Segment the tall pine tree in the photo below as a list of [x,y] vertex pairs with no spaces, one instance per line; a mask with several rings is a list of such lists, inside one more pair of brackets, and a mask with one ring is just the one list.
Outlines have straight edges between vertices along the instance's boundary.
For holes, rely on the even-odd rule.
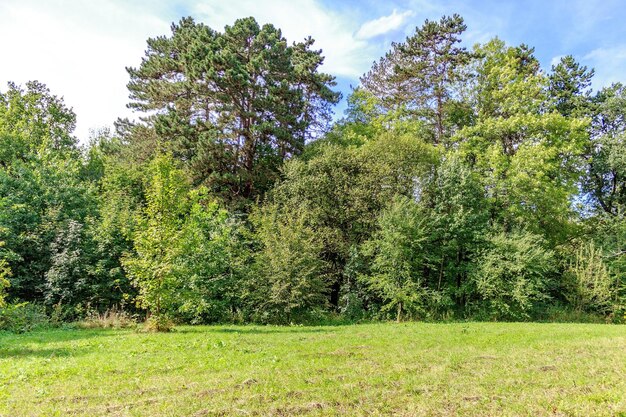
[[251,17],[238,20],[220,33],[187,17],[172,26],[172,37],[162,36],[148,40],[148,50],[139,68],[129,68],[131,108],[152,114],[147,120],[162,141],[168,143],[176,156],[185,162],[195,183],[207,185],[212,191],[231,201],[250,200],[269,189],[278,175],[278,169],[284,159],[301,152],[307,139],[314,135],[316,128],[324,125],[330,118],[330,105],[337,102],[340,95],[330,89],[335,85],[333,77],[318,71],[323,59],[321,52],[311,49],[314,42],[311,38],[289,45],[280,30],[269,24],[261,26]]

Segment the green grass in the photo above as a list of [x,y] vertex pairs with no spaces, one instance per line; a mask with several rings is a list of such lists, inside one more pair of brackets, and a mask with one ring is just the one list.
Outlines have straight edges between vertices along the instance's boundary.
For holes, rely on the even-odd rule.
[[509,415],[592,416],[626,416],[626,326],[585,324],[471,323],[439,324],[410,323],[404,324],[375,324],[329,327],[182,327],[169,334],[138,333],[131,330],[52,330],[19,335],[0,334],[0,416],[180,416],[265,415],[418,416],[505,416]]

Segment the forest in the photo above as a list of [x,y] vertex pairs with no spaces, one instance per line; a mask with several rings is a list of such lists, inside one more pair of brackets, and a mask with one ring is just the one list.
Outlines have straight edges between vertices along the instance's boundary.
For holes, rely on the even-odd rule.
[[38,81],[0,87],[0,329],[25,330],[39,321],[65,323],[112,311],[122,312],[161,331],[175,324],[249,323],[284,324],[389,320],[580,321],[625,322],[626,309],[626,86],[618,83],[592,91],[594,72],[567,55],[549,68],[542,68],[531,45],[508,45],[499,38],[464,48],[465,22],[459,14],[425,22],[373,64],[346,98],[348,107],[344,114],[333,118],[333,108],[342,98],[333,75],[323,72],[324,55],[311,38],[287,41],[279,28],[246,17],[218,31],[189,17],[171,25],[171,33],[149,39],[140,66],[127,68],[129,103],[138,119],[117,119],[114,129],[99,129],[83,144],[73,133],[77,117],[57,92]]

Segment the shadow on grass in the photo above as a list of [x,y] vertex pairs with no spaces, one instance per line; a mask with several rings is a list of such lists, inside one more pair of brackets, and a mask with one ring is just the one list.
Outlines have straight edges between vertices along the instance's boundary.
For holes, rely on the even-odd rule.
[[6,333],[0,336],[0,359],[9,358],[40,357],[45,358],[78,356],[86,353],[94,346],[88,345],[72,348],[62,346],[56,347],[46,347],[50,344],[97,338],[102,338],[112,336],[111,331],[98,330],[57,329],[53,330],[36,331],[31,333],[15,334]]
[[234,328],[228,327],[189,327],[176,329],[175,333],[219,333],[242,334],[287,334],[291,333],[295,334],[308,333],[329,333],[334,332],[337,330],[331,327],[326,328],[314,327],[273,327],[247,327],[243,326]]
[[12,347],[10,348],[0,348],[0,359],[34,358],[39,358],[72,357],[83,355],[86,351],[88,347],[75,349],[61,348],[52,348],[34,349],[26,347]]

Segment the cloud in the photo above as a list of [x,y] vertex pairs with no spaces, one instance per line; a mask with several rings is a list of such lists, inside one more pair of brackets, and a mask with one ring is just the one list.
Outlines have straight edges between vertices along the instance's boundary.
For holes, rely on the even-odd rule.
[[118,116],[131,116],[131,112],[125,107],[128,99],[126,66],[135,66],[139,64],[146,46],[146,38],[168,32],[170,22],[154,15],[141,12],[140,3],[136,2],[131,5],[115,0],[99,0],[95,2],[51,0],[45,2],[30,0],[7,0],[0,3],[0,37],[4,40],[0,45],[0,55],[3,61],[0,67],[0,91],[6,91],[6,82],[13,81],[23,85],[29,80],[38,80],[46,84],[54,94],[64,97],[65,103],[77,112],[77,128],[75,133],[83,143],[88,139],[90,129],[110,125]]
[[379,17],[379,18],[365,22],[359,29],[355,36],[359,39],[369,39],[400,29],[410,17],[414,15],[413,11],[409,10],[399,14],[395,8],[391,15]]
[[302,40],[310,35],[316,40],[314,47],[321,49],[325,58],[324,71],[342,77],[355,78],[363,74],[379,52],[363,39],[358,39],[353,35],[360,25],[349,12],[329,9],[316,0],[263,0],[239,0],[225,1],[224,0],[198,2],[189,9],[190,14],[215,29],[221,30],[225,25],[233,23],[239,17],[254,16],[260,24],[271,23],[282,30],[283,34],[290,42]]
[[[280,28],[289,42],[300,41],[311,35],[316,40],[314,48],[321,49],[325,59],[322,70],[338,77],[356,82],[382,52],[382,45],[370,42],[355,35],[368,15],[359,14],[356,18],[352,10],[323,4],[321,0],[206,0],[202,1],[194,0],[101,0],[95,1],[73,0],[0,0],[0,57],[0,90],[5,91],[8,80],[23,84],[30,80],[38,80],[46,84],[53,93],[63,97],[67,105],[72,107],[77,114],[76,134],[83,143],[88,139],[90,129],[108,126],[118,117],[136,117],[126,106],[128,99],[126,66],[139,66],[149,37],[170,34],[170,23],[188,15],[218,30],[242,17],[253,16],[262,24],[271,23]],[[391,17],[403,19],[405,14],[393,13]]]
[[557,66],[565,56],[566,55],[557,55],[553,57],[552,57],[550,61],[550,67]]
[[599,89],[611,85],[612,83],[624,81],[624,68],[626,68],[626,45],[619,45],[612,47],[594,49],[582,58],[582,63],[590,67],[595,69],[595,75],[593,81],[593,85],[594,89]]

